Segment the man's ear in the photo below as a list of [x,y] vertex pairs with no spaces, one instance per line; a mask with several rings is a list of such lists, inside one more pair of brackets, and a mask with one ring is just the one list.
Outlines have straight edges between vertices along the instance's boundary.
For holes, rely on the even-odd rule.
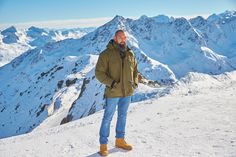
[[114,41],[116,41],[116,36],[113,37]]

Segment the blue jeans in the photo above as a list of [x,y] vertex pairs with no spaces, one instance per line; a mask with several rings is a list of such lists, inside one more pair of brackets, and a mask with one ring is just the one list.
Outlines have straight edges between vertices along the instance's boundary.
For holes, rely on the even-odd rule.
[[131,101],[131,96],[126,96],[128,97],[109,98],[106,98],[106,104],[104,113],[101,125],[99,134],[100,136],[99,140],[100,144],[106,144],[108,143],[108,139],[110,132],[110,125],[111,121],[116,109],[116,106],[118,106],[118,113],[116,127],[116,138],[124,138],[125,133],[125,129],[127,112],[129,105]]

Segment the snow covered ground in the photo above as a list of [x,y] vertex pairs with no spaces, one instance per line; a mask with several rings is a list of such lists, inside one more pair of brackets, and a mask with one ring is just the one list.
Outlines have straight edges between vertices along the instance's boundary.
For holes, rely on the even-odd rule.
[[[148,157],[152,156],[159,157],[193,157],[197,156],[206,157],[236,157],[236,76],[236,71],[218,75],[211,75],[196,73],[190,73],[173,86],[170,94],[162,97],[157,97],[140,102],[132,103],[129,109],[127,120],[126,138],[129,143],[133,145],[133,151],[125,151],[114,147],[116,114],[113,118],[109,142],[109,156],[114,157],[129,156],[140,157]],[[92,115],[60,126],[44,129],[39,129],[27,134],[3,139],[0,139],[0,157],[39,157],[43,156],[52,157],[70,157],[81,156],[94,157],[98,156],[99,144],[98,140],[99,134],[99,129],[103,114],[103,110]]]

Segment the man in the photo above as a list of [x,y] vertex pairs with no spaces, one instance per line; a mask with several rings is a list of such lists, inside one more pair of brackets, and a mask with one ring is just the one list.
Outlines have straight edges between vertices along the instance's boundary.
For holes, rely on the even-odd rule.
[[132,146],[126,143],[125,138],[124,140],[125,133],[126,117],[128,108],[131,100],[131,96],[138,85],[138,77],[137,62],[133,53],[126,44],[126,36],[123,30],[118,30],[115,34],[114,39],[110,40],[106,48],[99,56],[95,71],[95,76],[100,82],[106,86],[104,94],[106,101],[105,109],[101,125],[99,134],[100,136],[99,140],[100,144],[100,154],[103,156],[107,156],[108,154],[107,144],[110,131],[110,125],[111,121],[116,109],[116,105],[118,108],[118,114],[116,126],[116,139],[115,146],[127,150],[131,150]]

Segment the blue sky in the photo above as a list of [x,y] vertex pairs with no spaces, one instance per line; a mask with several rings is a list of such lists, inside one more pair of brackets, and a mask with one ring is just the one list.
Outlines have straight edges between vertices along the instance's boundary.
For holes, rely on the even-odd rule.
[[140,17],[141,15],[154,16],[161,14],[172,16],[185,16],[208,15],[214,13],[221,13],[227,10],[236,10],[236,0],[121,0],[117,1],[107,0],[44,0],[0,0],[0,23],[18,23],[43,21],[62,20],[96,18],[113,17],[116,15],[120,15],[126,17]]

